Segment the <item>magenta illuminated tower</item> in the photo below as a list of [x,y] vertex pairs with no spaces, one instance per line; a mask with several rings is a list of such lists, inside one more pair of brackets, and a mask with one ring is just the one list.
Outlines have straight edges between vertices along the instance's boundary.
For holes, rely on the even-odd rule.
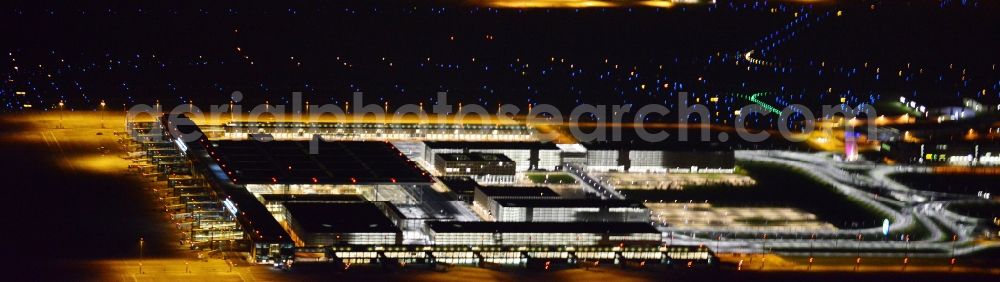
[[858,154],[855,133],[847,131],[845,131],[844,140],[844,157],[845,161],[856,161],[858,158]]

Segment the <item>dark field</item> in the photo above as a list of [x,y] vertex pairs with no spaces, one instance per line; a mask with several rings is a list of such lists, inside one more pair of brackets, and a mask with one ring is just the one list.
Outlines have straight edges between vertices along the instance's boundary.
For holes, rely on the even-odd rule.
[[988,219],[1000,217],[1000,203],[992,202],[987,203],[976,203],[954,204],[949,206],[949,210],[953,211],[958,214],[980,218]]
[[931,191],[962,194],[969,195],[976,195],[980,191],[996,195],[1000,195],[1000,177],[993,175],[961,174],[894,174],[889,176],[894,180],[915,189]]
[[[9,211],[4,214],[4,222],[9,226],[6,237],[14,250],[11,257],[16,258],[27,266],[28,271],[45,271],[48,266],[67,261],[139,258],[139,237],[144,237],[144,254],[146,258],[178,256],[182,254],[173,227],[165,224],[166,220],[155,208],[152,197],[144,192],[141,180],[125,175],[125,169],[104,162],[117,158],[115,152],[119,152],[110,130],[100,130],[105,134],[96,136],[98,124],[66,121],[66,126],[72,129],[54,129],[55,122],[50,118],[29,119],[5,115],[0,117],[0,152],[8,158],[0,173],[8,182],[7,197]],[[98,148],[102,146],[113,149],[111,154],[103,156]]]

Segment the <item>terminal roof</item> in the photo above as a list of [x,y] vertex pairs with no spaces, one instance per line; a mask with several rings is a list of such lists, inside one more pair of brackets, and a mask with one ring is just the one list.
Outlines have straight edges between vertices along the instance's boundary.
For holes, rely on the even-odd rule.
[[630,222],[468,222],[446,221],[428,221],[427,226],[436,233],[576,233],[609,234],[652,233],[661,233],[648,223]]
[[316,154],[310,154],[310,141],[230,141],[213,141],[209,149],[222,169],[228,172],[232,180],[239,184],[418,184],[432,183],[430,176],[413,162],[408,159],[390,143],[374,141],[350,141],[318,142]]
[[387,232],[399,232],[399,230],[373,203],[367,202],[341,203],[293,202],[284,203],[286,210],[298,227],[309,233],[334,233]]

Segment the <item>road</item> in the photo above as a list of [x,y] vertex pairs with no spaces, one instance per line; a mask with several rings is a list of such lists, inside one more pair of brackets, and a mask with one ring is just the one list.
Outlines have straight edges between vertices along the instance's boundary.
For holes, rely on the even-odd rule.
[[[1000,247],[997,242],[981,242],[974,244],[966,226],[954,223],[954,215],[942,209],[942,203],[953,201],[960,195],[914,190],[893,181],[886,176],[892,172],[919,170],[919,168],[901,167],[897,168],[873,163],[841,163],[833,161],[828,155],[780,151],[737,151],[737,158],[742,161],[752,161],[779,164],[794,168],[832,186],[851,199],[868,205],[890,216],[890,233],[906,232],[920,225],[928,231],[930,235],[908,242],[894,238],[887,240],[883,237],[881,228],[845,229],[830,231],[790,231],[768,232],[770,238],[744,239],[732,239],[743,233],[756,234],[752,231],[746,232],[715,228],[691,229],[663,228],[673,244],[704,244],[714,248],[715,252],[738,253],[756,253],[772,249],[783,249],[782,253],[791,254],[811,253],[817,256],[852,256],[852,251],[813,253],[817,249],[856,249],[881,252],[886,256],[896,256],[909,250],[919,249],[936,251],[909,255],[916,257],[950,257],[954,247],[954,255],[959,256],[989,248]],[[858,187],[882,187],[894,193],[879,196]],[[861,234],[865,238],[861,241],[843,238],[843,236]],[[866,175],[848,172],[847,169],[869,171]],[[950,240],[952,234],[958,235],[955,241]],[[943,223],[943,229],[934,221]],[[933,200],[942,198],[949,199],[945,201]],[[721,235],[723,240],[715,240]]]

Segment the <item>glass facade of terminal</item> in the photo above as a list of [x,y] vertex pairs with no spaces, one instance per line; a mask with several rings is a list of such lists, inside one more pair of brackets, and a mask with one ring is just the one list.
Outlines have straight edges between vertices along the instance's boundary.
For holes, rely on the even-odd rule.
[[276,140],[310,140],[314,135],[318,134],[326,140],[430,140],[493,141],[518,142],[535,140],[533,128],[522,125],[487,125],[471,124],[467,125],[451,124],[418,124],[352,123],[313,123],[291,122],[230,122],[220,130],[226,132],[219,137],[232,140],[243,140],[249,138],[249,134],[255,134],[264,133],[269,134]]
[[435,155],[445,153],[463,153],[467,152],[476,153],[483,153],[502,154],[516,163],[516,172],[522,172],[532,170],[538,170],[555,171],[561,164],[561,152],[558,148],[546,149],[537,149],[537,160],[532,160],[532,149],[526,148],[522,149],[510,148],[512,149],[497,148],[493,149],[471,148],[467,150],[463,148],[434,148],[426,147],[424,154],[423,153],[424,160],[435,166]]
[[352,264],[377,264],[389,259],[404,263],[440,263],[470,265],[478,265],[482,263],[502,265],[525,265],[532,260],[550,261],[554,263],[575,263],[581,261],[601,261],[617,263],[624,261],[638,261],[654,263],[670,263],[671,260],[711,262],[714,255],[706,248],[702,247],[675,246],[671,247],[657,246],[580,246],[554,245],[462,246],[458,245],[414,246],[388,245],[386,246],[337,246],[318,248],[300,248],[296,261],[325,261],[336,260]]
[[495,221],[504,222],[616,222],[648,222],[650,214],[648,209],[644,207],[616,207],[604,208],[596,206],[591,207],[581,206],[551,206],[547,207],[541,206],[530,207],[520,206],[504,206],[503,203],[490,200],[486,206],[482,206],[479,201],[475,202],[476,207],[481,209]]
[[561,233],[557,231],[544,233],[442,233],[431,230],[430,234],[434,244],[441,245],[559,245],[592,246],[623,242],[659,242],[663,236],[659,233],[637,233],[606,236],[606,234],[590,233]]
[[619,150],[587,150],[587,166],[590,168],[612,168],[622,167],[619,163]]

